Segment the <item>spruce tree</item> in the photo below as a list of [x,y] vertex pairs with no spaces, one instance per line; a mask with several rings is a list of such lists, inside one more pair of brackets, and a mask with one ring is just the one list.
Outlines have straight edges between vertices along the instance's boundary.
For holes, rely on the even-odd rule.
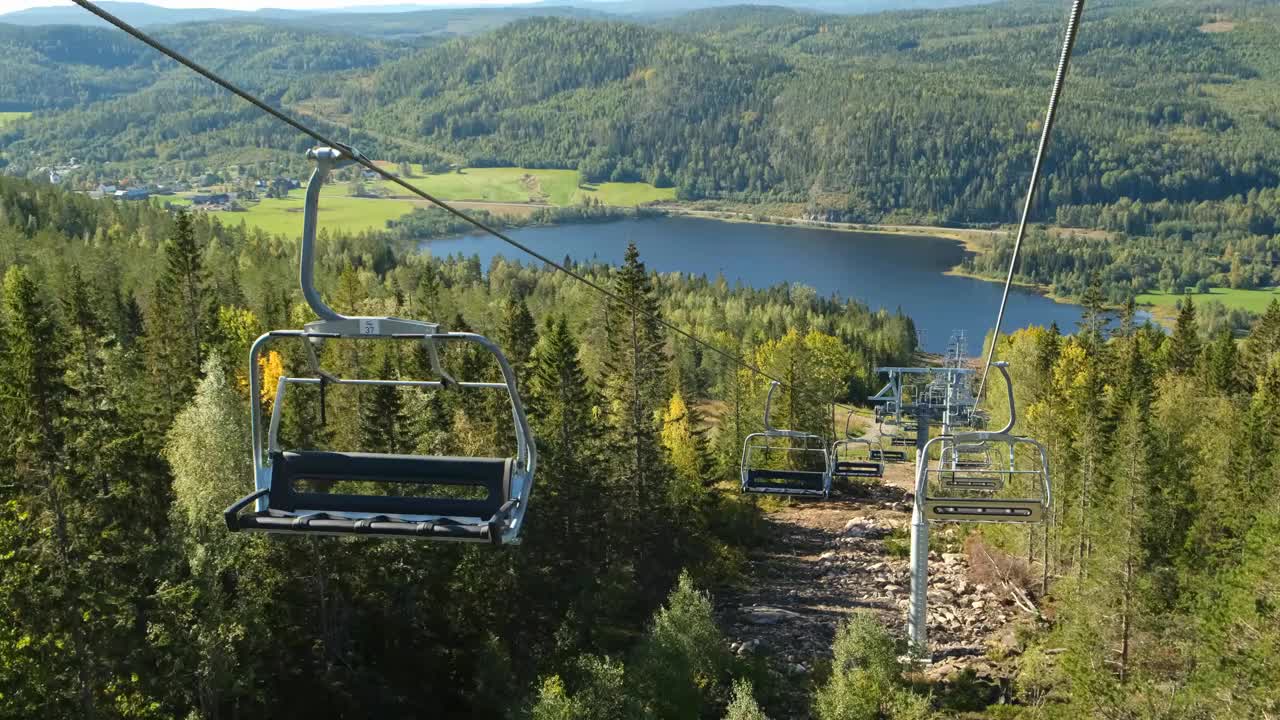
[[[412,433],[410,423],[398,388],[390,385],[378,385],[367,389],[364,400],[361,404],[359,432],[361,450],[365,452],[398,454],[410,452],[412,445]],[[378,377],[382,379],[394,379],[395,373],[390,354],[384,353]]]
[[1230,329],[1224,327],[1204,350],[1204,368],[1206,384],[1219,393],[1230,396],[1239,391],[1239,357],[1236,342]]
[[162,421],[166,422],[190,396],[203,370],[205,353],[216,325],[216,306],[190,217],[185,211],[176,216],[173,234],[164,246],[165,262],[156,284],[147,324],[148,346],[153,368],[165,400]]
[[675,562],[670,556],[673,539],[666,537],[668,486],[672,478],[659,435],[659,415],[667,396],[665,384],[668,360],[662,328],[657,320],[660,310],[650,278],[634,244],[628,245],[623,264],[616,274],[613,288],[619,299],[608,303],[606,334],[607,355],[603,384],[608,410],[613,465],[614,497],[621,532],[616,540],[640,561],[642,578],[654,572],[668,573]]
[[1110,458],[1110,482],[1104,507],[1109,520],[1106,534],[1098,539],[1091,582],[1095,588],[1092,598],[1096,608],[1111,616],[1110,642],[1098,649],[1105,651],[1103,660],[1116,668],[1119,682],[1124,685],[1128,680],[1136,655],[1135,640],[1141,633],[1146,616],[1143,600],[1143,571],[1148,565],[1146,533],[1154,520],[1150,500],[1156,491],[1153,452],[1146,412],[1136,400],[1124,411],[1115,439],[1115,451]]
[[[41,697],[31,699],[32,716],[96,716],[94,698],[99,680],[92,664],[81,602],[91,589],[75,538],[78,486],[66,470],[67,388],[59,328],[26,269],[14,265],[4,274],[0,340],[0,425],[4,426],[12,467],[7,470],[11,497],[0,520],[0,536],[6,540],[6,551],[22,561],[0,563],[0,615],[21,626],[22,646],[31,650],[29,677]],[[65,657],[56,660],[47,655],[60,648]]]
[[1198,324],[1194,303],[1188,296],[1179,306],[1179,311],[1174,330],[1166,346],[1166,365],[1169,371],[1176,374],[1188,374],[1194,370],[1200,355],[1199,322]]
[[1243,344],[1243,351],[1240,360],[1248,390],[1253,390],[1255,378],[1265,372],[1272,356],[1280,349],[1280,300],[1272,299],[1265,311],[1253,326],[1249,336]]
[[524,299],[513,297],[505,303],[503,317],[497,341],[518,375],[522,372],[528,363],[538,339],[536,325]]
[[1096,343],[1102,340],[1107,326],[1110,320],[1110,312],[1106,306],[1106,299],[1102,291],[1100,280],[1097,275],[1092,274],[1080,300],[1083,309],[1081,320],[1078,324],[1082,335],[1091,343]]
[[[548,318],[527,373],[526,407],[537,441],[539,460],[536,513],[531,513],[528,544],[545,554],[546,566],[555,569],[551,576],[560,586],[548,594],[572,597],[576,603],[592,603],[605,558],[606,544],[599,540],[608,536],[604,508],[608,492],[608,476],[603,454],[604,429],[597,413],[601,401],[580,364],[579,348],[565,318]],[[589,623],[595,614],[589,606],[579,610],[576,623]]]

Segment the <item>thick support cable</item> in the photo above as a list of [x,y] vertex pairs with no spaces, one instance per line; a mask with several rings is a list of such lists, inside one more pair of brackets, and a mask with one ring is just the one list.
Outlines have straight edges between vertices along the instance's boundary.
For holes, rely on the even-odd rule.
[[[788,387],[788,385],[759,367],[745,361],[741,357],[705,340],[634,303],[630,302],[613,291],[505,234],[496,228],[458,209],[379,166],[355,149],[329,138],[281,110],[274,107],[95,4],[92,0],[71,0],[77,5],[111,25],[131,36],[326,147],[339,149],[355,163],[499,240],[595,290],[632,311],[661,325],[669,330],[755,374]],[[824,405],[830,401],[822,398],[820,403]]]
[[975,397],[975,405],[981,402],[994,357],[1010,292],[1035,195],[1063,87],[1077,35],[1085,0],[1074,0],[1068,20],[1064,41],[1034,163],[1031,177],[1016,237],[998,312],[978,391]]

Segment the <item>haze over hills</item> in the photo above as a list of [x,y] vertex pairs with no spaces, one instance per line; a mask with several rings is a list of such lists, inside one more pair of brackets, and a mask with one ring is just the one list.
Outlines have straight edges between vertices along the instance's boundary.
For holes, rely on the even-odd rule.
[[[986,0],[777,0],[766,3],[744,3],[739,0],[613,0],[565,2],[555,0],[550,2],[516,3],[507,6],[457,7],[406,4],[308,11],[270,8],[253,11],[240,11],[215,8],[177,9],[136,2],[102,1],[101,7],[131,23],[142,27],[221,20],[262,20],[313,23],[321,18],[319,27],[341,28],[365,34],[425,34],[450,21],[476,20],[485,30],[493,27],[497,18],[509,20],[545,15],[570,16],[614,14],[640,16],[659,16],[683,13],[695,9],[750,4],[769,5],[821,12],[849,14],[868,13],[887,10],[938,8],[977,4]],[[0,14],[0,23],[20,25],[82,25],[103,26],[104,22],[77,7],[58,6],[33,8]],[[399,32],[370,32],[365,25],[388,27],[394,23],[404,23],[406,27]]]

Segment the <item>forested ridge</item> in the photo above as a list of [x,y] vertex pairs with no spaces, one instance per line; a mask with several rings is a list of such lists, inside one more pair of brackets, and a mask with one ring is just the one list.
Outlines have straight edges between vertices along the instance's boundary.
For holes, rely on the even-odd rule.
[[[677,188],[681,199],[783,203],[810,217],[833,220],[985,224],[1010,223],[1020,209],[1061,31],[1063,11],[1056,3],[1039,2],[856,16],[829,15],[766,7],[709,9],[649,22],[543,17],[514,22],[487,33],[445,41],[358,38],[245,21],[175,26],[159,30],[160,37],[379,159],[580,169],[586,181],[641,180]],[[1110,231],[1108,237],[1063,234],[1022,270],[1023,278],[1078,297],[1095,275],[1113,302],[1146,290],[1179,290],[1196,284],[1261,288],[1275,283],[1276,188],[1280,181],[1280,62],[1273,51],[1280,15],[1273,3],[1237,0],[1227,4],[1181,1],[1093,6],[1087,12],[1034,218],[1057,225]],[[178,178],[233,164],[259,167],[259,174],[298,169],[305,140],[105,30],[85,28],[12,29],[0,35],[7,58],[4,106],[38,111],[35,117],[0,128],[0,147],[9,172],[22,174],[71,156],[88,161],[82,181],[130,175]],[[980,256],[971,269],[991,274],[1003,261],[998,252]],[[177,95],[190,110],[170,112]]]

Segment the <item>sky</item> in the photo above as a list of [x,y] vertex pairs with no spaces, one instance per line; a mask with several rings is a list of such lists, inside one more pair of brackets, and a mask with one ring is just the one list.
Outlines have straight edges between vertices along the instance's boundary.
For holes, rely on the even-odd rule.
[[[218,8],[238,10],[255,10],[265,8],[292,9],[304,10],[308,9],[371,6],[410,5],[447,7],[454,6],[505,5],[520,4],[531,0],[412,0],[407,2],[403,0],[140,0],[148,4],[172,8]],[[36,7],[61,6],[72,6],[70,0],[0,0],[0,14]]]

